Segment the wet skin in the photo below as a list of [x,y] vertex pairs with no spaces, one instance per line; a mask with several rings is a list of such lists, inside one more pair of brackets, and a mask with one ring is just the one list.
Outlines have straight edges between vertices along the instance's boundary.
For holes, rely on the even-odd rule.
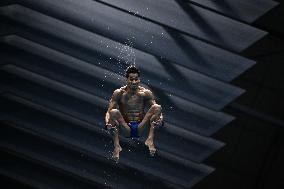
[[[128,137],[130,136],[130,132],[129,121],[136,121],[140,122],[138,126],[138,133],[140,136],[146,126],[149,126],[149,133],[147,138],[145,144],[149,148],[150,155],[154,155],[156,150],[153,142],[154,136],[154,128],[159,125],[161,125],[163,120],[163,116],[161,112],[161,106],[157,104],[151,91],[140,86],[139,85],[140,81],[139,77],[137,73],[130,73],[127,79],[127,85],[115,90],[110,101],[108,109],[106,113],[105,120],[107,129],[110,129],[114,131],[113,134],[114,145],[113,156],[112,156],[115,161],[118,161],[119,157],[119,153],[122,149],[119,143],[119,134],[122,133]],[[144,113],[144,108],[149,106],[148,112]]]

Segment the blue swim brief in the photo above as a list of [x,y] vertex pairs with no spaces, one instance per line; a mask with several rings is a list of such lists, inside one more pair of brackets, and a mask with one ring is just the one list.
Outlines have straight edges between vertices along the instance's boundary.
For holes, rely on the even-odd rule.
[[138,138],[139,137],[138,134],[138,128],[139,122],[135,121],[130,121],[129,124],[128,124],[131,130],[130,135],[131,138]]

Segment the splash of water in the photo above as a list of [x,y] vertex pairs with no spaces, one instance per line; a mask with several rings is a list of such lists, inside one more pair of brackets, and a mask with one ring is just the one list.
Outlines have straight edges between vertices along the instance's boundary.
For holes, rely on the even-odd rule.
[[117,62],[119,69],[120,74],[124,75],[124,70],[125,72],[126,67],[131,66],[136,66],[136,59],[135,52],[133,48],[133,44],[132,40],[128,38],[124,45],[123,44],[120,48],[120,52],[118,56],[118,62]]

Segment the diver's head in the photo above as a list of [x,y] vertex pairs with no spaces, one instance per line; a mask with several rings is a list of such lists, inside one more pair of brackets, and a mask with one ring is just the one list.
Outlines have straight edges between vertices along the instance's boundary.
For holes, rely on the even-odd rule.
[[127,87],[132,90],[136,90],[137,89],[140,82],[140,73],[139,69],[134,66],[130,66],[126,69],[126,73],[125,75],[127,79]]

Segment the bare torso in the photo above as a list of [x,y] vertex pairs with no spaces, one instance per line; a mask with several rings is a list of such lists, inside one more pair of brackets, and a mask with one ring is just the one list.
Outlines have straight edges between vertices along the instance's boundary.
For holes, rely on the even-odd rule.
[[117,100],[118,100],[119,109],[126,122],[133,121],[140,121],[143,119],[144,115],[145,100],[148,98],[147,91],[149,91],[149,90],[139,86],[137,92],[133,93],[128,92],[126,89],[126,87],[123,87],[118,90],[120,90],[120,94]]
[[[151,91],[138,85],[139,81],[137,72],[134,74],[130,73],[127,85],[118,89],[114,91],[111,99],[109,105],[108,110],[105,117],[106,123],[106,128],[113,129],[114,133],[114,142],[115,148],[113,152],[113,158],[118,160],[119,156],[119,152],[121,151],[121,147],[119,144],[119,134],[118,130],[122,129],[122,133],[126,134],[127,137],[136,137],[142,135],[144,129],[148,124],[149,132],[148,136],[145,142],[145,145],[148,146],[150,154],[153,155],[156,150],[154,146],[153,140],[154,136],[154,127],[162,123],[163,117],[161,111],[161,106],[157,104]],[[135,121],[140,122],[135,130],[135,125],[127,124],[131,121]],[[149,109],[145,112],[147,113],[143,112],[149,107]]]

